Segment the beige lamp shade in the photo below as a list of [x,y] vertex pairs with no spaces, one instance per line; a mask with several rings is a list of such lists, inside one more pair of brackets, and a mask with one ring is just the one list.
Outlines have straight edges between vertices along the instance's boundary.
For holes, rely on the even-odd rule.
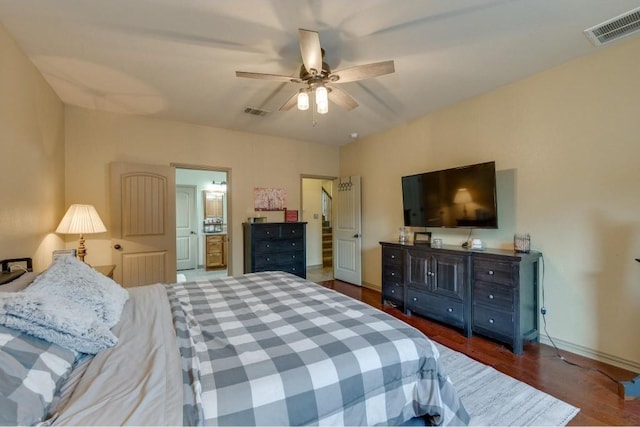
[[73,204],[69,208],[57,228],[55,233],[66,234],[80,234],[80,243],[77,255],[79,259],[83,261],[86,254],[86,249],[84,245],[84,234],[102,233],[107,231],[95,208],[91,205]]

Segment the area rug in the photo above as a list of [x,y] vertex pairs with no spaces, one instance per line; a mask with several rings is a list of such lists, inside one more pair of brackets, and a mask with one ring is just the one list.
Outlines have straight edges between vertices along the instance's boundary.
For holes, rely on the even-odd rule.
[[478,362],[463,354],[436,343],[447,371],[465,407],[471,416],[470,426],[564,426],[578,413],[579,409],[554,397],[500,372],[491,367]]

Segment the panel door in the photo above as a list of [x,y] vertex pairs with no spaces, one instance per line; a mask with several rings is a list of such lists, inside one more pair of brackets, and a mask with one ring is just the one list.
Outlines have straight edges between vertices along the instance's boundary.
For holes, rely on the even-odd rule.
[[176,283],[176,255],[175,246],[176,242],[175,201],[175,170],[169,166],[147,165],[116,162],[110,164],[111,201],[112,258],[115,265],[114,280],[125,287],[138,286],[160,282],[169,283]]
[[362,249],[361,232],[361,189],[359,176],[351,176],[337,179],[334,182],[335,193],[333,210],[334,238],[333,246],[334,252],[334,278],[360,286],[362,274],[361,267],[361,253]]
[[198,240],[197,229],[196,204],[196,186],[188,185],[176,185],[176,262],[177,270],[194,269],[197,267],[197,246]]

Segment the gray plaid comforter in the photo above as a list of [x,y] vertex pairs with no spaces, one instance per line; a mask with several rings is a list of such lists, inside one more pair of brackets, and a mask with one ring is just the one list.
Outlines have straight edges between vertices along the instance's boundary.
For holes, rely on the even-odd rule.
[[438,358],[438,350],[422,333],[400,321],[359,301],[286,273],[266,272],[236,277],[166,286],[182,356],[185,403],[183,423],[193,425],[398,425],[418,417],[420,421],[441,425],[460,425],[468,423],[469,418]]

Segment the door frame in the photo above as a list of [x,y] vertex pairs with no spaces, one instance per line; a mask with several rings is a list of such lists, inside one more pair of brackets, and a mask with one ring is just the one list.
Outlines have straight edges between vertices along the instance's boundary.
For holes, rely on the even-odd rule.
[[228,276],[232,276],[234,272],[233,261],[233,228],[232,195],[232,168],[228,167],[201,165],[181,163],[170,163],[170,166],[176,169],[186,169],[206,171],[217,172],[225,172],[227,176],[227,190],[226,194],[227,202],[227,272]]

